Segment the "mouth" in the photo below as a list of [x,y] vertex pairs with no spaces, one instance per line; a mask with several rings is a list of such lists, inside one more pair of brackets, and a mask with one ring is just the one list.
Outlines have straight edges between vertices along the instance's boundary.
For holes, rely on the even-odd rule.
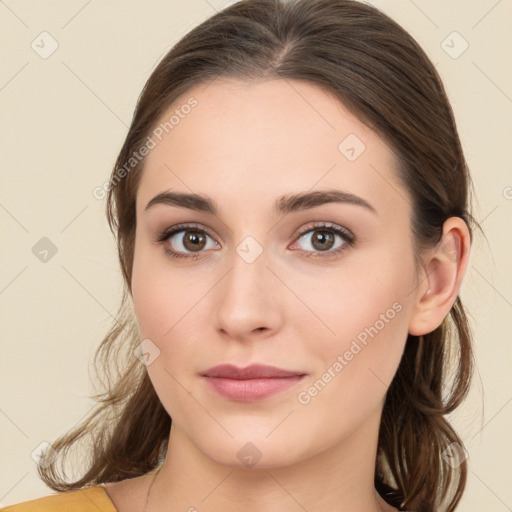
[[246,402],[252,402],[264,399],[286,390],[297,384],[305,377],[305,373],[301,372],[286,370],[272,366],[255,364],[244,368],[239,368],[233,365],[221,365],[213,367],[201,374],[204,379],[211,390],[225,398],[235,401]]

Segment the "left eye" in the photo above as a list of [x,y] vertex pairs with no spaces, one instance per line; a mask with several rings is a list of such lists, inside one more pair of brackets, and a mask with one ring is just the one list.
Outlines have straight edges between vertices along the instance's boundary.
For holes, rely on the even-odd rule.
[[302,249],[309,252],[337,252],[336,250],[351,244],[351,240],[347,233],[335,227],[316,227],[305,232],[300,237],[298,243],[301,241],[304,242]]

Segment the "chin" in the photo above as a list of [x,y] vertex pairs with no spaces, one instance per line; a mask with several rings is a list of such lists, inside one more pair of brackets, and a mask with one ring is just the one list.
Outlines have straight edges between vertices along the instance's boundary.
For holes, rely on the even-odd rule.
[[229,429],[233,437],[226,433],[220,438],[216,435],[207,439],[203,437],[194,443],[204,454],[219,464],[238,469],[269,469],[287,466],[308,458],[308,454],[299,452],[298,448],[311,444],[295,430],[296,436],[290,435],[290,430],[283,430],[282,436],[276,431],[269,434],[272,429],[267,428],[258,431],[253,428],[249,428],[245,430],[234,431]]

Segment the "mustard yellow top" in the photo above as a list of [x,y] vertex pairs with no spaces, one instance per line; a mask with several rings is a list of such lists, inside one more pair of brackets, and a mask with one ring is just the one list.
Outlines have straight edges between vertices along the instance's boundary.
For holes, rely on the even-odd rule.
[[118,512],[102,484],[91,487],[52,495],[8,506],[1,509],[0,512]]

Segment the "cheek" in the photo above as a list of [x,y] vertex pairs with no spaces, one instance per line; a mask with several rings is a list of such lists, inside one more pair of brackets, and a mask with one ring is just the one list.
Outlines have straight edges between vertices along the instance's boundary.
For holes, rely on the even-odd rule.
[[387,258],[383,255],[372,262],[358,262],[363,268],[346,270],[332,279],[322,281],[322,286],[311,288],[306,301],[316,316],[310,315],[310,320],[297,320],[298,324],[302,324],[303,340],[310,345],[308,350],[314,360],[315,376],[323,381],[337,381],[340,386],[346,379],[343,395],[349,390],[355,396],[365,391],[376,392],[375,386],[366,387],[367,378],[383,389],[389,385],[400,361],[407,337],[415,271],[412,258],[399,260],[396,254],[390,253]]
[[203,307],[211,282],[206,275],[202,277],[198,272],[175,268],[154,248],[140,247],[135,250],[132,278],[132,292],[133,306],[141,340],[149,339],[158,348],[159,356],[148,368],[151,377],[160,382],[164,380],[169,388],[170,373],[177,377],[183,373],[197,371],[190,362],[195,360],[193,355],[206,325],[211,321]]
[[186,384],[183,373],[197,371],[191,363],[194,343],[197,336],[192,330],[196,324],[190,320],[195,319],[193,306],[198,301],[197,280],[195,282],[196,290],[187,284],[182,274],[161,267],[166,259],[156,255],[156,251],[152,251],[142,248],[135,251],[132,279],[132,294],[134,310],[141,340],[151,340],[142,342],[144,348],[150,347],[150,351],[153,355],[151,361],[147,366],[147,371],[156,393],[165,409],[174,418],[180,418],[179,412],[193,407],[188,393],[184,392],[183,384]]
[[[141,338],[160,338],[163,333],[169,328],[168,316],[174,316],[172,310],[172,303],[169,302],[168,293],[165,292],[166,288],[165,283],[158,279],[158,273],[153,266],[146,264],[144,258],[140,257],[134,260],[132,279],[132,295],[134,310],[138,325]],[[166,310],[168,315],[161,314]]]
[[[298,391],[296,398],[305,422],[313,429],[318,429],[318,435],[326,445],[359,429],[365,420],[379,411],[383,405],[387,391],[399,365],[407,337],[407,323],[408,310],[394,286],[365,294],[361,287],[348,298],[344,295],[329,306],[333,313],[326,320],[334,332],[315,337],[312,331],[305,333],[304,339],[309,345],[308,351],[313,371]],[[315,339],[315,344],[309,344]]]
[[326,279],[319,279],[312,276],[309,282],[303,282],[302,287],[308,291],[305,295],[305,300],[325,328],[325,332],[332,335],[333,341],[338,337],[354,336],[379,320],[381,315],[389,311],[387,317],[395,319],[398,306],[393,309],[393,305],[398,302],[405,308],[405,303],[411,300],[409,294],[412,289],[414,281],[414,270],[412,265],[407,262],[398,262],[391,259],[388,264],[382,259],[376,258],[379,264],[367,265],[362,262],[356,266],[350,266],[338,273],[334,273]]
[[156,249],[150,246],[150,242],[143,239],[135,247],[132,277],[132,295],[134,310],[142,339],[146,338],[160,340],[170,335],[173,327],[187,312],[186,306],[194,297],[189,297],[191,288],[187,280],[179,270],[172,272],[172,267],[163,255],[163,248]]

